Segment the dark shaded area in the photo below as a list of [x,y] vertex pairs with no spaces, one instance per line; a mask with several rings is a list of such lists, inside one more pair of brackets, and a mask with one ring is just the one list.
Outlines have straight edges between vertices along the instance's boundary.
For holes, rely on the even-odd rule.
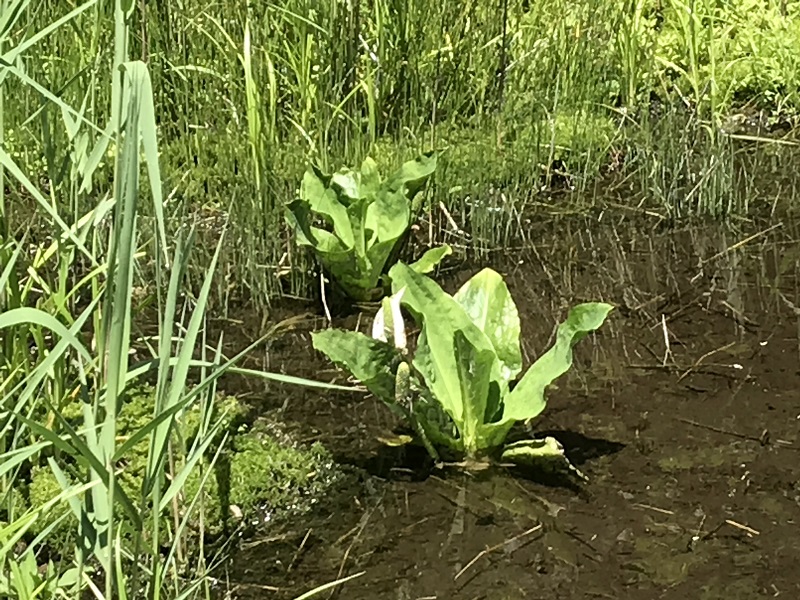
[[625,448],[626,444],[599,438],[589,437],[578,432],[563,430],[548,430],[537,432],[537,437],[554,437],[562,444],[566,455],[573,464],[580,466],[592,460],[616,454]]
[[359,468],[372,476],[386,480],[401,481],[424,481],[431,473],[434,466],[432,459],[423,446],[411,444],[404,446],[391,446],[381,444],[371,452],[365,454],[351,455],[344,448],[334,453],[334,458],[337,462]]

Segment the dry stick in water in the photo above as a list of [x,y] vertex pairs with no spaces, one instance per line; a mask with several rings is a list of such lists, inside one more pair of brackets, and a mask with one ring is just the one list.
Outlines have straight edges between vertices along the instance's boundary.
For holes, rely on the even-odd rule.
[[776,224],[771,226],[744,239],[721,251],[709,258],[702,261],[701,264],[701,271],[691,279],[691,283],[693,283],[703,275],[702,267],[711,262],[725,255],[770,232],[783,226],[782,221]]
[[682,422],[689,425],[717,433],[734,437],[750,441],[758,442],[762,445],[767,445],[769,438],[769,434],[766,429],[758,437],[720,428],[702,423],[689,419],[681,417],[673,417],[678,421]]
[[325,279],[324,274],[320,271],[320,283],[321,297],[325,314],[328,321],[329,326],[333,325],[332,322],[331,314],[329,310],[326,297],[325,286]]
[[759,536],[760,532],[746,525],[744,525],[730,519],[726,519],[700,539],[704,541],[711,538],[713,536],[726,525],[730,526],[745,532],[747,534],[752,537]]
[[295,565],[300,555],[304,548],[312,530],[313,529],[309,528],[304,537],[300,545],[294,555],[287,569],[287,573],[291,572]]
[[726,350],[734,346],[736,343],[735,341],[718,348],[705,353],[699,358],[695,361],[693,365],[683,372],[683,374],[679,377],[678,382],[679,383],[699,367],[702,362],[709,357],[715,354]]
[[[376,503],[374,507],[366,511],[362,516],[358,525],[351,532],[355,530],[355,534],[347,548],[342,559],[337,577],[337,580],[341,580],[351,551],[354,546],[359,540],[362,534],[371,518],[372,515],[381,503],[382,501]],[[328,596],[329,600],[333,597],[337,590],[332,590],[330,595]]]
[[449,223],[455,233],[460,234],[464,232],[458,225],[442,201],[440,201],[439,206],[445,217]]
[[[670,344],[670,337],[668,329],[666,323],[666,319],[664,314],[662,314],[661,324],[662,328],[663,339],[665,347],[665,351],[662,363],[662,367],[666,367],[669,359],[672,357],[672,354]],[[673,363],[675,362],[673,357]]]
[[484,556],[505,546],[542,529],[542,524],[540,523],[534,527],[505,541],[485,549],[479,553],[463,568],[455,575],[454,580],[456,580],[462,575],[479,560]]

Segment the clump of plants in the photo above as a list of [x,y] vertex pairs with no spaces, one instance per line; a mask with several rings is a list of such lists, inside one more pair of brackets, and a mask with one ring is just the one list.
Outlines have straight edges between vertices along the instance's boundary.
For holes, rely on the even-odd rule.
[[[192,470],[188,475],[183,496],[187,503],[196,496],[203,500],[206,518],[203,527],[204,534],[216,536],[240,519],[252,520],[287,511],[295,513],[310,507],[337,481],[339,473],[326,449],[318,443],[307,448],[294,448],[260,426],[245,427],[246,408],[236,397],[218,393],[215,397],[212,418],[221,424],[208,454],[210,458],[219,451],[216,461],[206,460],[200,468]],[[121,441],[126,441],[151,420],[155,393],[154,386],[144,384],[131,387],[119,415],[119,429]],[[31,528],[32,533],[39,534],[48,529],[49,546],[57,552],[68,549],[77,535],[77,520],[71,512],[52,511],[41,516]],[[41,506],[60,492],[60,484],[52,470],[45,466],[34,465],[30,471],[29,482],[23,491],[14,489],[22,511],[28,506]],[[133,446],[120,470],[118,483],[132,497],[144,482],[147,464],[148,441],[144,438]],[[176,423],[178,438],[188,451],[201,430],[203,414],[199,406],[194,404],[183,411]],[[73,405],[64,407],[64,413],[78,423],[80,401],[75,401]],[[200,524],[196,519],[187,524],[192,531],[200,532]],[[71,465],[61,461],[61,466],[66,473],[71,473]],[[176,453],[174,458],[179,459],[183,453]]]
[[[244,519],[249,523],[270,521],[279,516],[297,516],[308,512],[343,476],[327,450],[318,442],[306,448],[292,447],[259,426],[234,437],[229,451],[218,461],[204,486],[204,498],[206,513],[210,516],[208,526],[212,528],[211,533],[217,533],[224,523]],[[202,476],[199,472],[187,485],[189,492],[197,490]]]
[[[375,161],[370,158],[364,160],[359,170],[345,168],[328,175],[314,165],[308,169],[302,181],[299,198],[287,205],[286,220],[295,233],[298,244],[311,247],[323,269],[347,297],[357,301],[377,300],[384,295],[387,287],[386,271],[395,261],[411,226],[418,219],[423,203],[421,191],[436,169],[437,153],[428,153],[406,162],[388,178],[382,178]],[[422,273],[431,271],[451,249],[446,246],[430,249],[412,268]]]
[[[536,418],[546,407],[545,389],[556,379],[568,371],[572,364],[574,344],[601,326],[613,307],[603,303],[585,303],[574,307],[564,322],[559,325],[555,342],[521,377],[520,321],[517,308],[502,277],[492,269],[485,269],[474,276],[454,295],[447,294],[433,280],[398,262],[390,271],[393,295],[385,300],[375,320],[371,337],[358,332],[330,329],[313,334],[314,347],[348,370],[377,397],[405,417],[434,460],[459,460],[468,465],[485,465],[494,460],[517,463],[530,463],[554,458],[565,462],[561,445],[553,438],[533,439],[507,444],[506,439],[515,423]],[[409,311],[420,330],[413,352],[407,338],[402,309]]]

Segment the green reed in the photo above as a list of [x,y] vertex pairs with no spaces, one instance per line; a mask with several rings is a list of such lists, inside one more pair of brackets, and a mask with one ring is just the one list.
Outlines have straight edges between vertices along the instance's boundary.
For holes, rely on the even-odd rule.
[[[563,164],[572,177],[568,203],[591,205],[596,176],[621,153],[634,159],[622,163],[623,174],[644,182],[640,155],[667,165],[681,146],[706,155],[699,189],[680,207],[672,204],[680,194],[658,192],[646,200],[675,214],[726,214],[743,206],[729,199],[733,148],[720,127],[739,95],[791,113],[797,105],[796,15],[776,0],[757,1],[764,18],[757,23],[750,19],[753,1],[719,4],[708,0],[629,0],[624,3],[510,0],[436,4],[428,0],[362,0],[352,3],[297,0],[204,3],[193,0],[146,4],[132,16],[131,57],[146,59],[152,77],[166,185],[180,210],[167,217],[166,230],[177,229],[180,216],[197,215],[201,240],[215,240],[219,221],[228,219],[231,234],[219,260],[239,294],[263,309],[279,293],[306,294],[315,283],[311,258],[293,246],[281,220],[283,204],[292,198],[309,159],[330,170],[383,152],[397,162],[433,148],[450,148],[427,219],[440,223],[439,201],[462,219],[459,226],[484,250],[508,243],[521,208],[540,204],[541,189],[559,178],[553,166]],[[111,91],[93,82],[99,67],[112,64],[113,13],[106,2],[99,3],[41,41],[41,59],[30,64],[30,73],[47,79],[67,103],[82,105],[97,123],[107,122]],[[8,124],[21,153],[39,121],[27,120],[40,100],[31,92],[7,99]],[[648,116],[654,101],[684,111],[691,128],[676,124],[674,148],[658,139],[664,130]],[[188,269],[199,279],[213,254],[202,243]],[[37,23],[50,22],[60,14],[53,2],[27,15]],[[53,155],[41,169],[52,174],[59,163]],[[211,300],[229,293],[220,283]],[[492,199],[499,188],[507,193],[499,203]],[[447,235],[437,226],[428,234]],[[657,183],[658,190],[675,184]]]

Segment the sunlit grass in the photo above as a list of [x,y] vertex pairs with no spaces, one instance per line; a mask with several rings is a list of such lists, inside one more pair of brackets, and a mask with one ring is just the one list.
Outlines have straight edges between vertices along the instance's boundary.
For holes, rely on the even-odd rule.
[[[643,154],[669,164],[669,153],[661,157],[663,126],[646,116],[653,100],[680,109],[686,117],[668,136],[697,135],[689,144],[712,164],[697,191],[688,182],[676,193],[656,192],[651,202],[675,215],[726,214],[745,205],[730,199],[730,142],[718,129],[738,96],[789,113],[795,110],[797,61],[789,51],[798,32],[793,13],[782,17],[779,3],[764,1],[764,18],[755,24],[739,3],[633,1],[609,4],[598,0],[453,4],[432,7],[429,1],[397,2],[392,0],[363,4],[357,13],[340,4],[286,0],[261,6],[231,2],[212,5],[186,0],[178,4],[133,7],[130,55],[148,58],[162,138],[163,167],[174,210],[164,225],[170,231],[186,216],[198,215],[201,240],[215,239],[221,222],[228,221],[231,234],[220,258],[238,296],[265,310],[276,294],[306,295],[314,281],[308,255],[291,247],[281,219],[283,204],[292,199],[308,160],[315,160],[328,170],[360,162],[379,147],[393,146],[397,161],[450,144],[448,180],[433,188],[432,211],[442,202],[453,215],[469,215],[460,225],[483,248],[499,247],[517,227],[518,209],[552,180],[554,161],[565,166],[582,203],[593,202],[595,176],[622,154]],[[103,128],[110,118],[111,88],[97,83],[113,61],[114,14],[106,3],[89,3],[69,24],[39,39],[39,55],[28,71]],[[36,94],[24,92],[6,101],[13,151],[35,162],[29,143],[43,136],[42,115],[53,121],[58,114],[39,107]],[[63,133],[49,125],[53,145],[35,176],[56,174],[64,157]],[[52,2],[40,11],[20,13],[40,29],[64,15]],[[212,255],[205,242],[189,263],[193,278],[200,278]],[[506,200],[486,211],[473,207],[512,179]],[[75,198],[73,214],[84,214],[92,204],[86,194]],[[143,206],[145,231],[153,224],[150,204]],[[620,164],[632,175],[642,164],[634,159]],[[93,176],[100,181],[109,179],[108,161]],[[87,131],[90,155],[100,131]],[[213,298],[230,293],[230,288],[217,283]],[[473,191],[471,195],[449,193],[455,185]],[[597,123],[610,123],[611,136],[597,129]],[[672,204],[686,195],[703,200]],[[463,144],[478,137],[478,147]],[[484,168],[473,167],[483,157]]]
[[[25,233],[15,240],[6,217],[3,221],[0,330],[3,334],[0,395],[0,499],[3,521],[0,527],[0,595],[16,598],[53,597],[143,598],[190,597],[207,593],[207,567],[202,551],[193,546],[188,525],[203,508],[198,496],[186,497],[185,487],[190,475],[202,466],[208,473],[219,454],[211,453],[212,441],[218,440],[223,416],[214,412],[218,377],[233,367],[243,354],[228,360],[222,353],[222,337],[211,345],[205,338],[206,309],[225,234],[223,227],[196,297],[187,296],[187,269],[194,235],[192,226],[169,227],[173,235],[169,241],[158,153],[158,131],[150,74],[144,62],[127,59],[133,4],[116,2],[114,67],[110,72],[110,122],[102,125],[91,120],[84,103],[76,109],[8,61],[1,67],[4,80],[34,87],[57,107],[59,119],[49,123],[41,141],[50,157],[46,190],[0,146],[0,169],[33,200],[50,227],[50,241],[30,242]],[[141,262],[153,260],[160,332],[150,360],[132,364],[134,294]],[[133,386],[147,375],[156,380],[152,419],[121,441],[119,414]],[[40,506],[23,507],[19,494],[32,467],[48,469],[61,490]],[[137,490],[122,485],[120,475],[134,447],[144,441],[149,446],[144,477]],[[59,522],[69,517],[77,524],[74,548],[54,560],[54,553],[67,550],[49,545],[49,536]],[[177,436],[184,412],[195,404],[201,408],[199,431],[187,448]],[[113,178],[87,195],[102,156],[112,158]],[[51,35],[97,4],[88,1],[42,31]],[[5,54],[21,56],[46,35],[34,34]],[[287,376],[238,370],[243,373],[295,384],[322,385]],[[45,513],[53,523],[31,538],[27,531]],[[138,226],[144,213],[152,217],[151,235],[144,236]],[[66,168],[56,176],[54,157],[61,155]],[[23,1],[14,5],[23,17],[30,6]],[[200,373],[195,385],[188,387],[189,371]],[[81,417],[78,424],[64,415],[67,409]],[[44,551],[50,560],[40,565]],[[78,211],[92,203],[86,214]]]
[[[312,257],[294,245],[283,223],[284,204],[293,198],[310,159],[331,171],[373,155],[381,164],[397,164],[426,150],[442,150],[417,237],[422,246],[446,241],[460,253],[482,253],[515,244],[537,219],[602,203],[601,172],[613,179],[615,201],[649,207],[670,218],[746,216],[753,209],[794,202],[794,154],[791,144],[732,134],[727,118],[744,104],[790,118],[798,111],[800,18],[768,0],[757,23],[744,2],[563,0],[451,3],[391,0],[353,3],[283,0],[279,2],[144,2],[87,0],[79,3],[0,0],[0,436],[0,592],[32,598],[37,587],[77,594],[80,587],[99,597],[177,597],[203,591],[208,558],[192,563],[187,523],[203,504],[184,495],[183,481],[215,460],[212,441],[220,429],[213,408],[217,379],[242,357],[224,357],[221,339],[208,340],[205,322],[210,310],[226,314],[232,298],[266,314],[279,294],[309,296],[317,284]],[[147,477],[135,495],[119,486],[118,471],[133,443],[119,440],[118,415],[130,384],[147,377],[157,383],[152,422],[134,436],[149,445]],[[75,555],[62,557],[73,578],[39,574],[47,530],[30,539],[31,522],[44,511],[79,520],[82,529]],[[32,464],[50,471],[62,487],[42,506],[23,506],[13,491]],[[133,316],[141,297],[158,317],[159,334],[142,363],[130,362],[136,334]],[[203,407],[202,432],[188,449],[176,440],[176,425],[189,405]],[[64,417],[64,409],[79,404],[81,427]],[[21,538],[30,542],[22,556],[11,552]],[[768,169],[768,182],[747,174]],[[187,389],[190,372],[200,384]]]

